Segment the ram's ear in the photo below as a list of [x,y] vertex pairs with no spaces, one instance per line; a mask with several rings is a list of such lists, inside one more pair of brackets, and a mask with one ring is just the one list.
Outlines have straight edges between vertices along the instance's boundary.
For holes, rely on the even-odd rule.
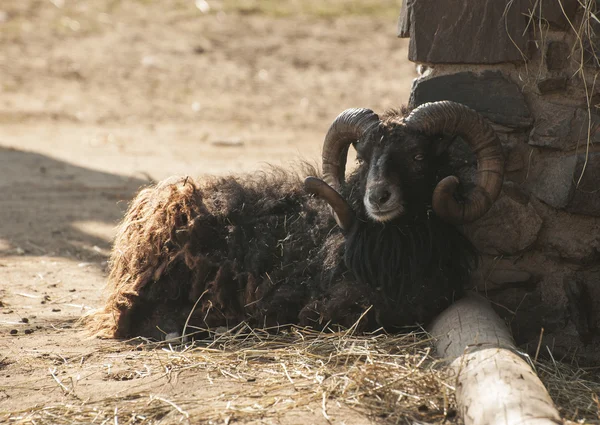
[[446,153],[450,146],[457,140],[458,136],[448,136],[440,135],[435,138],[432,143],[433,152],[435,156],[440,156]]
[[346,232],[352,228],[355,219],[354,214],[350,206],[342,196],[324,181],[318,178],[310,176],[305,179],[304,186],[306,191],[326,201],[330,206],[337,224]]

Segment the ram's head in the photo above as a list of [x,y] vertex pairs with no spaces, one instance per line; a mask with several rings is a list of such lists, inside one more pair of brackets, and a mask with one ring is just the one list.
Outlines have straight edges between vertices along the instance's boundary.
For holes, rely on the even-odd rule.
[[[332,208],[338,224],[347,231],[354,224],[354,213],[348,204],[339,194],[340,188],[344,181],[348,149],[353,144],[361,164],[357,172],[361,177],[360,188],[365,210],[369,219],[379,222],[393,221],[430,206],[441,219],[453,224],[461,224],[475,221],[487,212],[499,195],[502,185],[504,169],[504,160],[501,146],[493,130],[485,118],[466,106],[448,101],[440,101],[422,105],[408,114],[398,111],[391,111],[380,117],[369,109],[349,109],[341,113],[333,122],[326,136],[323,147],[323,180],[310,177],[306,181],[307,190],[326,200]],[[448,145],[442,141],[441,135],[460,136],[469,144],[477,159],[477,167],[474,187],[459,199],[456,194],[460,179],[452,175],[436,181],[439,164],[438,158]]]

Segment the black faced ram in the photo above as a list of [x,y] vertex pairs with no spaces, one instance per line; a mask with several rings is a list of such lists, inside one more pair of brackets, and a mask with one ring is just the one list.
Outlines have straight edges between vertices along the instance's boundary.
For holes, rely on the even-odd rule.
[[[465,106],[445,101],[422,105],[412,111],[391,111],[380,117],[368,109],[349,109],[338,116],[331,126],[324,141],[321,178],[310,177],[303,183],[297,173],[276,168],[248,175],[206,178],[199,182],[188,178],[170,179],[139,192],[119,228],[112,253],[108,300],[104,308],[88,318],[90,326],[97,334],[108,337],[146,336],[160,338],[183,329],[208,329],[245,322],[262,327],[295,323],[320,327],[328,323],[350,326],[369,308],[360,323],[364,330],[382,327],[391,330],[428,321],[461,295],[477,257],[471,244],[455,226],[478,219],[488,210],[499,194],[503,178],[503,157],[500,144],[486,120]],[[457,177],[441,174],[447,143],[440,135],[462,136],[478,158],[474,187],[459,195]],[[359,166],[345,180],[345,168],[350,144],[357,150]],[[315,175],[315,170],[305,166],[304,175]]]

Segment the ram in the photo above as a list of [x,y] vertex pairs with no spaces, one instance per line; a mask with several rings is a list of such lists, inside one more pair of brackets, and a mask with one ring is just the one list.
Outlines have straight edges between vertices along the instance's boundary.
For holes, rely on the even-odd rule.
[[[340,114],[331,125],[323,145],[322,176],[303,179],[298,175],[318,175],[314,169],[305,164],[300,173],[277,168],[246,175],[207,178],[197,182],[189,178],[172,178],[138,193],[120,226],[112,251],[108,301],[102,310],[87,319],[95,333],[107,337],[147,336],[160,339],[186,329],[207,329],[247,322],[254,326],[268,327],[292,323],[321,327],[327,324],[351,325],[362,315],[360,325],[365,329],[383,327],[389,330],[428,322],[461,295],[478,255],[456,226],[482,217],[498,196],[503,182],[503,157],[500,143],[484,118],[463,105],[445,101],[422,105],[410,112],[404,109],[385,113],[380,117],[369,109],[349,109]],[[452,138],[462,136],[477,157],[477,169],[472,188],[463,191],[458,178],[444,171],[445,153]],[[345,180],[346,157],[351,144],[357,150],[359,165]]]

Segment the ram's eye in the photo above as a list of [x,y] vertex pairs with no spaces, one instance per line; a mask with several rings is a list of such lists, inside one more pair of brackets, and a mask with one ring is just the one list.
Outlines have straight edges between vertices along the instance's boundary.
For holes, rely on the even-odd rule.
[[424,159],[424,155],[422,154],[417,154],[414,158],[414,160],[419,161],[425,160]]

